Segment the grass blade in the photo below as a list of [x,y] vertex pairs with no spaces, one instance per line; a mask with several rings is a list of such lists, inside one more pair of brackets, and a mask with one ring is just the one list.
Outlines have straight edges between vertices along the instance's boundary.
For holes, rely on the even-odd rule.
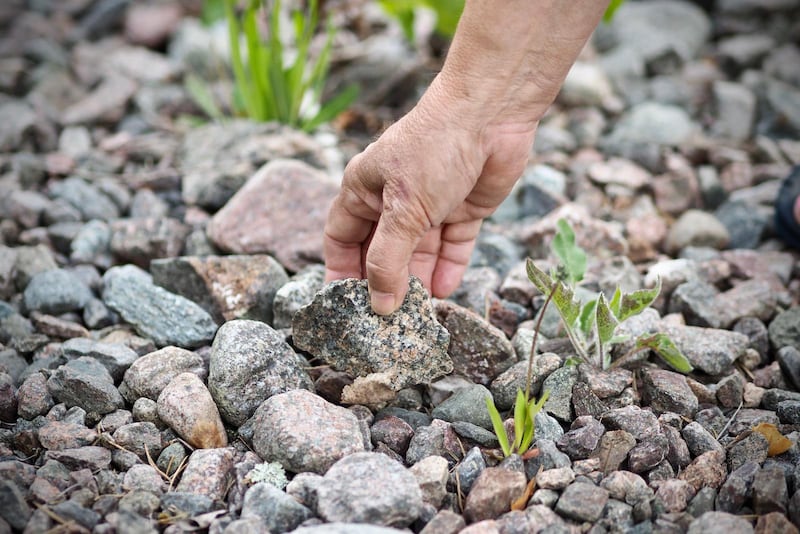
[[510,456],[511,452],[507,434],[504,426],[502,418],[494,403],[493,399],[491,397],[487,396],[485,400],[496,437],[497,437],[505,457]]
[[357,99],[359,92],[358,86],[350,85],[334,97],[326,102],[315,116],[311,119],[303,123],[303,130],[308,131],[312,131],[322,124],[326,123],[332,120],[348,108]]
[[526,425],[526,413],[527,403],[524,394],[521,389],[518,389],[514,408],[514,427],[515,431],[514,440],[512,451],[519,451]]
[[187,92],[194,103],[209,117],[214,120],[220,120],[224,119],[224,115],[218,105],[212,92],[207,83],[194,74],[188,74],[185,79],[185,87]]

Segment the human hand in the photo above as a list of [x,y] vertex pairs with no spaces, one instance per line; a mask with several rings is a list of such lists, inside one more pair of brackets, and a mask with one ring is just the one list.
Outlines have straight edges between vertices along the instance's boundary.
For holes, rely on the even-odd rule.
[[444,298],[457,288],[467,267],[483,219],[492,213],[507,195],[527,163],[536,123],[514,123],[487,124],[465,119],[451,97],[435,82],[418,105],[349,163],[345,170],[342,187],[331,208],[325,230],[324,248],[327,280],[351,277],[367,278],[373,311],[388,315],[400,306],[407,291],[409,273],[417,276],[434,296]]

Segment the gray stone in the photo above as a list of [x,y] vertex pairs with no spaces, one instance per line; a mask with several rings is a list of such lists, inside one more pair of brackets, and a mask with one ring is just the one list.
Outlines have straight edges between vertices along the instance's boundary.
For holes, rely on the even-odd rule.
[[134,422],[120,427],[112,434],[114,441],[125,450],[138,456],[141,461],[149,461],[147,457],[149,451],[150,457],[157,458],[163,447],[161,434],[158,429],[153,423],[147,422]]
[[446,459],[440,456],[430,456],[423,459],[411,466],[409,470],[415,478],[422,494],[422,498],[424,502],[432,505],[438,509],[441,505],[447,494],[447,484],[449,472],[449,465]]
[[711,532],[715,532],[733,534],[752,534],[754,531],[752,525],[747,520],[725,512],[715,511],[705,513],[691,522],[688,529],[688,534],[705,534]]
[[[372,312],[365,280],[349,279],[330,283],[316,296],[311,304],[297,311],[293,320],[293,341],[296,346],[327,362],[334,368],[357,377],[373,375],[385,384],[387,389],[396,391],[410,385],[429,382],[452,371],[453,365],[446,352],[450,335],[435,319],[428,296],[420,280],[412,277],[408,293],[401,308],[389,316],[381,316]],[[358,380],[343,393],[355,396],[360,384]],[[342,336],[340,332],[348,332],[347,336]]]
[[619,119],[609,137],[609,141],[613,143],[651,143],[659,145],[679,145],[689,141],[698,132],[698,127],[692,121],[686,111],[678,107],[652,102],[646,102],[636,105],[628,111]]
[[687,507],[686,511],[694,517],[698,517],[707,512],[714,510],[715,501],[717,494],[716,490],[714,488],[704,487],[698,491]]
[[486,407],[486,397],[491,398],[491,394],[488,389],[479,384],[467,388],[459,389],[450,397],[433,409],[431,416],[448,422],[465,421],[477,425],[488,430],[493,430],[492,422]]
[[800,392],[800,350],[794,346],[786,346],[777,351],[776,358],[783,374],[792,385]]
[[757,432],[753,432],[742,439],[731,445],[727,452],[727,461],[729,470],[733,471],[749,461],[754,461],[760,464],[767,458],[768,454],[769,442],[763,435]]
[[645,402],[658,413],[673,412],[691,418],[697,410],[699,405],[697,398],[689,387],[684,376],[670,371],[651,369],[647,369],[642,372],[643,387],[642,392]]
[[[351,411],[331,404],[310,392],[301,389],[274,395],[261,404],[252,417],[254,427],[253,448],[266,461],[278,461],[286,470],[298,473],[308,471],[323,474],[340,458],[364,450],[364,443],[358,420]],[[318,421],[325,421],[325,425],[319,426]]]
[[642,409],[637,406],[632,405],[616,409],[610,410],[604,414],[601,422],[609,429],[623,430],[631,434],[638,440],[642,440],[652,436],[658,433],[660,428],[657,417],[651,411]]
[[173,510],[185,513],[191,517],[195,517],[210,512],[214,509],[214,501],[205,495],[183,492],[171,491],[160,495],[160,500],[162,509],[167,510]]
[[674,253],[688,246],[706,246],[718,249],[724,248],[730,241],[730,236],[724,225],[713,215],[703,211],[691,209],[682,214],[670,228],[664,246],[667,251]]
[[101,520],[100,514],[81,505],[77,502],[73,500],[67,500],[52,506],[52,512],[58,516],[69,521],[73,521],[79,525],[87,529],[94,529]]
[[[631,449],[628,455],[628,464],[631,471],[637,473],[643,473],[656,468],[665,459],[669,449],[669,442],[664,434],[658,433],[644,439]],[[650,480],[653,480],[651,471]]]
[[455,476],[452,477],[454,485],[458,486],[464,494],[468,494],[471,490],[472,486],[480,474],[486,467],[486,463],[479,447],[473,447],[456,466],[453,472]]
[[440,419],[432,419],[430,425],[416,428],[414,435],[411,440],[406,455],[406,463],[412,465],[428,456],[437,455],[447,458],[451,463],[455,463],[461,455],[455,447],[460,447],[461,444],[450,424]]
[[156,402],[161,392],[174,377],[185,372],[190,372],[205,380],[208,373],[202,357],[198,354],[178,347],[165,347],[140,357],[132,363],[124,375],[123,382],[120,387],[120,391],[129,403],[133,403],[140,397],[146,397]]
[[275,328],[286,328],[291,327],[293,317],[298,310],[312,302],[316,293],[322,289],[324,282],[324,267],[320,265],[310,265],[293,276],[276,291],[273,302],[273,324]]
[[778,403],[777,414],[778,416],[783,423],[795,425],[800,425],[800,401],[796,400],[786,400]]
[[112,232],[110,226],[105,221],[94,219],[86,223],[82,228],[75,236],[70,243],[70,260],[76,263],[90,263],[102,266],[106,266],[111,263],[110,254],[110,247]]
[[556,442],[564,435],[564,431],[559,422],[544,411],[539,411],[534,418],[534,434],[537,439],[544,439]]
[[723,204],[715,211],[714,215],[726,228],[730,237],[729,247],[735,249],[755,249],[761,242],[762,236],[768,224],[768,218],[763,213],[742,201],[731,201]]
[[286,532],[293,531],[304,521],[313,515],[312,511],[281,490],[268,483],[258,483],[249,488],[245,494],[240,517],[245,518],[255,516],[261,518],[269,532]]
[[562,421],[570,421],[573,419],[572,414],[572,389],[578,379],[578,369],[573,366],[563,366],[555,371],[546,378],[542,385],[542,392],[549,392],[549,396],[545,404],[543,409],[555,417]]
[[539,455],[525,462],[525,470],[529,478],[534,477],[540,468],[544,470],[565,467],[572,465],[570,458],[565,454],[559,450],[554,442],[546,439],[536,439],[532,447],[539,450]]
[[151,465],[139,464],[130,468],[125,474],[123,480],[122,488],[127,491],[136,490],[143,490],[158,494],[165,493],[166,485],[160,474]]
[[32,514],[32,510],[26,502],[24,493],[20,489],[12,480],[0,480],[0,516],[12,527],[17,530],[21,531],[25,528],[28,521]]
[[78,448],[55,451],[47,451],[44,456],[44,461],[54,460],[62,464],[71,470],[89,469],[93,471],[107,469],[111,462],[111,453],[107,448],[96,446],[86,446]]
[[224,420],[236,426],[241,426],[264,400],[274,395],[299,388],[313,390],[313,383],[304,368],[307,364],[284,340],[284,336],[263,322],[244,320],[235,320],[224,323],[219,329],[212,345],[209,367],[208,386]]
[[557,442],[559,448],[567,454],[573,460],[587,459],[596,448],[605,430],[604,426],[598,421],[590,416],[583,416],[577,418],[573,423],[569,431],[559,438]]
[[526,476],[522,473],[498,467],[491,467],[483,470],[473,485],[467,497],[464,507],[464,515],[468,522],[476,522],[495,518],[510,510],[511,502],[524,491],[526,484]]
[[600,462],[602,471],[607,474],[614,471],[618,470],[620,466],[627,458],[629,452],[636,444],[636,440],[634,436],[623,430],[607,431],[601,438],[599,444],[590,457],[594,458],[598,458]]
[[120,216],[119,208],[112,200],[95,186],[77,177],[72,177],[55,183],[50,190],[54,198],[61,199],[67,202],[79,211],[86,222],[96,218],[103,221],[114,220]]
[[404,534],[408,530],[356,523],[332,522],[326,524],[303,527],[294,530],[292,534]]
[[[423,504],[421,491],[414,476],[399,464],[379,453],[360,452],[344,457],[331,466],[317,488],[317,513],[327,521],[351,522],[403,527],[409,525],[419,516]],[[376,487],[392,488],[392,491],[378,492],[372,491]]]
[[217,326],[207,312],[192,301],[171,293],[153,284],[151,276],[133,265],[110,268],[103,277],[104,284],[103,299],[106,304],[122,316],[126,321],[134,326],[140,335],[150,338],[159,346],[174,345],[184,347],[195,347],[206,343],[213,338]]
[[606,489],[586,483],[580,482],[575,482],[566,488],[559,499],[555,509],[558,513],[578,521],[586,521],[593,522],[598,520],[602,515],[608,501],[609,495]]
[[89,300],[92,296],[91,291],[82,281],[68,271],[61,269],[55,269],[35,274],[25,289],[24,296],[24,303],[27,310],[32,311],[39,311],[43,313],[58,314],[71,311],[80,310]]
[[738,513],[746,502],[751,498],[753,481],[760,468],[759,463],[752,461],[745,463],[729,474],[726,480],[719,489],[716,499],[716,510],[734,514]]
[[756,115],[756,98],[751,90],[742,84],[721,80],[715,80],[712,86],[713,105],[716,112],[712,131],[720,138],[736,142],[746,141],[750,137]]
[[[494,398],[496,406],[501,410],[510,409],[514,404],[518,388],[525,391],[529,363],[526,359],[516,363],[492,381],[490,389]],[[533,361],[530,391],[532,395],[539,395],[542,384],[546,378],[562,365],[561,358],[553,353],[535,354]]]
[[737,332],[708,328],[668,324],[664,323],[661,331],[668,335],[695,368],[699,370],[714,376],[719,376],[729,369],[736,360],[746,351],[749,341],[746,336]]
[[66,358],[71,359],[82,357],[90,357],[104,365],[115,382],[119,382],[123,377],[126,370],[140,357],[135,351],[124,345],[99,342],[86,338],[72,338],[62,343],[62,352]]
[[497,447],[499,443],[496,436],[493,431],[490,431],[471,423],[460,421],[462,422],[453,422],[451,425],[452,429],[460,436],[468,439],[484,447]]
[[693,421],[687,425],[682,429],[681,433],[689,449],[693,456],[698,456],[709,451],[717,451],[724,454],[724,448],[710,432],[697,422]]
[[793,346],[795,349],[800,350],[800,307],[792,307],[778,314],[769,324],[769,335],[771,344],[776,350],[787,346]]
[[147,218],[118,219],[111,223],[112,234],[110,244],[111,251],[117,258],[137,265],[145,269],[149,266],[151,260],[177,256],[182,253],[185,239],[191,229],[179,221],[168,217],[152,217]]
[[755,474],[752,487],[753,491],[753,506],[756,514],[763,515],[774,512],[786,513],[789,498],[786,478],[783,469],[777,466],[769,466],[761,469]]
[[462,516],[452,511],[444,509],[439,511],[425,526],[420,532],[420,534],[457,534],[465,528],[466,522]]
[[57,368],[49,378],[47,384],[48,390],[55,399],[69,406],[79,406],[88,412],[96,412],[100,414],[106,414],[124,406],[123,398],[115,387],[111,376],[103,365],[95,359],[87,357],[80,357]]

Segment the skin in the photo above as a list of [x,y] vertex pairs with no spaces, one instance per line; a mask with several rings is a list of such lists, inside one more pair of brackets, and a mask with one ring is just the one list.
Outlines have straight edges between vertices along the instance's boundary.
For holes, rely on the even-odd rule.
[[537,125],[555,97],[567,73],[605,11],[609,0],[468,0],[443,68],[416,106],[346,165],[341,189],[329,212],[324,237],[327,281],[344,278],[367,278],[374,312],[389,315],[401,305],[408,288],[409,273],[418,276],[434,297],[445,298],[457,288],[467,267],[482,221],[501,204],[526,166]]

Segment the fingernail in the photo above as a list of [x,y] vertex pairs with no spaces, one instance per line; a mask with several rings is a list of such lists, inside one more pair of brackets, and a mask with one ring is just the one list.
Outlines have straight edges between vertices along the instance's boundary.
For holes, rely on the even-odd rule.
[[387,315],[393,312],[395,308],[395,301],[394,294],[377,291],[371,291],[370,295],[371,299],[371,305],[374,312],[380,315]]

